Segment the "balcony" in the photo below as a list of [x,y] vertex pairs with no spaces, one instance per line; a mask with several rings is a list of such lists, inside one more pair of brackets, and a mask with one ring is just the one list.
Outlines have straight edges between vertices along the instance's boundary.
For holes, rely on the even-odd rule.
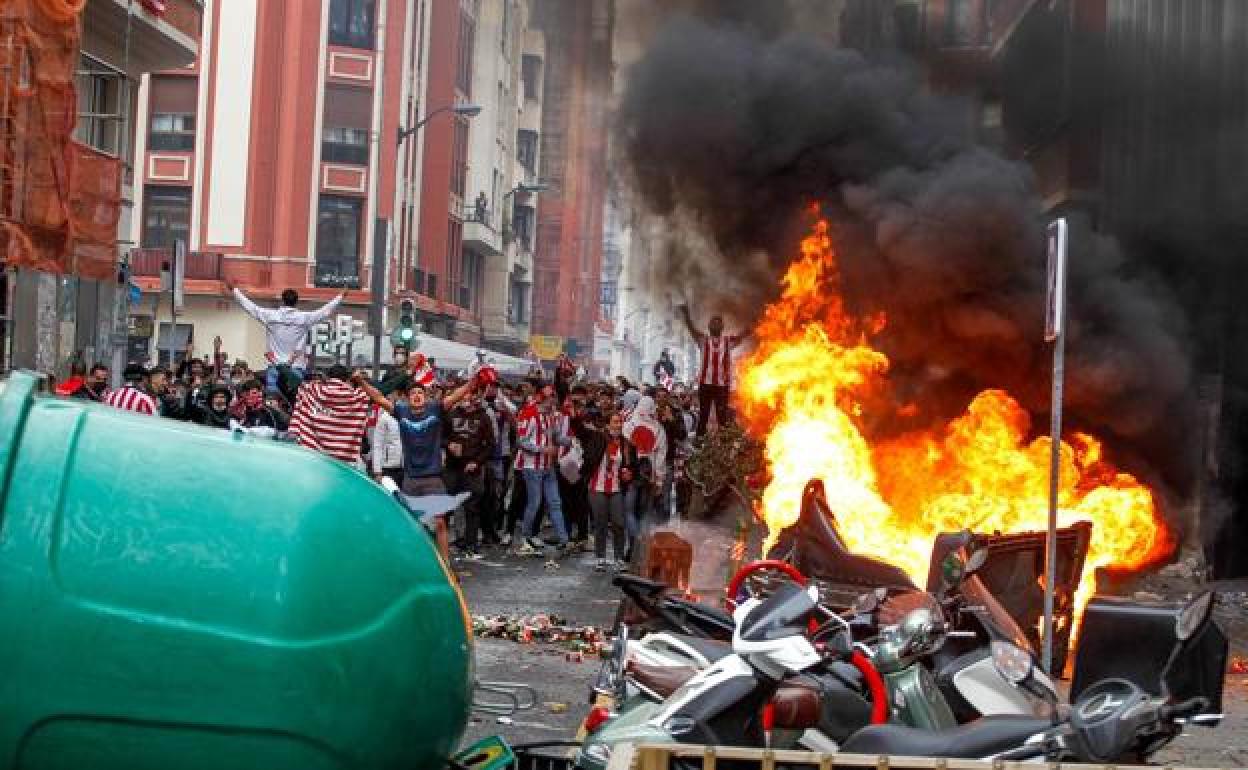
[[[172,250],[160,248],[142,248],[130,250],[130,275],[138,277],[159,277],[164,264],[172,261]],[[221,253],[192,251],[187,253],[185,279],[190,280],[212,280],[219,281],[223,279],[223,259]]]
[[487,207],[465,202],[462,214],[464,224],[463,229],[463,244],[465,248],[489,256],[494,256],[502,254],[502,235],[500,229],[495,226],[494,215]]

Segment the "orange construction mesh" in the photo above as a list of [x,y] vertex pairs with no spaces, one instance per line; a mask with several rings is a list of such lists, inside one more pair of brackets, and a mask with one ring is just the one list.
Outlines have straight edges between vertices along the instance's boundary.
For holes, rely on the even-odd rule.
[[120,211],[121,162],[75,143],[72,136],[78,110],[74,77],[79,58],[79,15],[84,0],[1,0],[0,5],[0,254],[10,266],[103,279],[114,273],[116,261],[116,227]]

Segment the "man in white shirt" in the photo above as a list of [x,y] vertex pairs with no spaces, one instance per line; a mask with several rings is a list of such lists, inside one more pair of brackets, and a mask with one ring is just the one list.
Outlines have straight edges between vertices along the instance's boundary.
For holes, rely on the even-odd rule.
[[268,351],[266,355],[269,365],[266,372],[266,388],[278,389],[278,365],[287,365],[302,378],[306,365],[306,353],[307,341],[311,328],[332,315],[346,295],[345,291],[319,309],[312,311],[302,311],[297,308],[299,297],[294,289],[285,289],[281,295],[281,305],[277,308],[266,308],[258,306],[239,289],[227,283],[237,301],[246,312],[265,326]]

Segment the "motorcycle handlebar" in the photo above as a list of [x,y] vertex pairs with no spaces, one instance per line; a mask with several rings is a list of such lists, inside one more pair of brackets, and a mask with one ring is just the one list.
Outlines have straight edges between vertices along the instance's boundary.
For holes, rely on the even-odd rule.
[[1209,705],[1208,699],[1201,697],[1195,697],[1176,704],[1162,706],[1158,712],[1160,720],[1166,721],[1193,716],[1205,711]]

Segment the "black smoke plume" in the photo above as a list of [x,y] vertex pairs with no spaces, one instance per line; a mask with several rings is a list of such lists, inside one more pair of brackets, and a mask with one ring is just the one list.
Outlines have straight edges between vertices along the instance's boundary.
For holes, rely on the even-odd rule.
[[[977,145],[963,102],[929,94],[915,70],[903,63],[883,64],[798,30],[777,11],[785,3],[686,3],[659,26],[640,61],[630,69],[618,116],[617,140],[634,188],[648,209],[670,222],[665,268],[703,314],[718,306],[746,325],[778,292],[778,279],[810,224],[805,211],[817,201],[834,226],[847,303],[858,313],[887,312],[889,325],[875,343],[889,355],[899,404],[914,398],[926,411],[919,419],[942,420],[963,410],[972,394],[989,387],[1007,388],[1039,421],[1048,419],[1051,349],[1042,339],[1045,296],[1044,217],[1029,168]],[[1147,480],[1186,495],[1193,471],[1192,390],[1185,315],[1155,271],[1130,259],[1117,244],[1080,228],[1073,245],[1066,404],[1068,425],[1105,437],[1115,458]]]

